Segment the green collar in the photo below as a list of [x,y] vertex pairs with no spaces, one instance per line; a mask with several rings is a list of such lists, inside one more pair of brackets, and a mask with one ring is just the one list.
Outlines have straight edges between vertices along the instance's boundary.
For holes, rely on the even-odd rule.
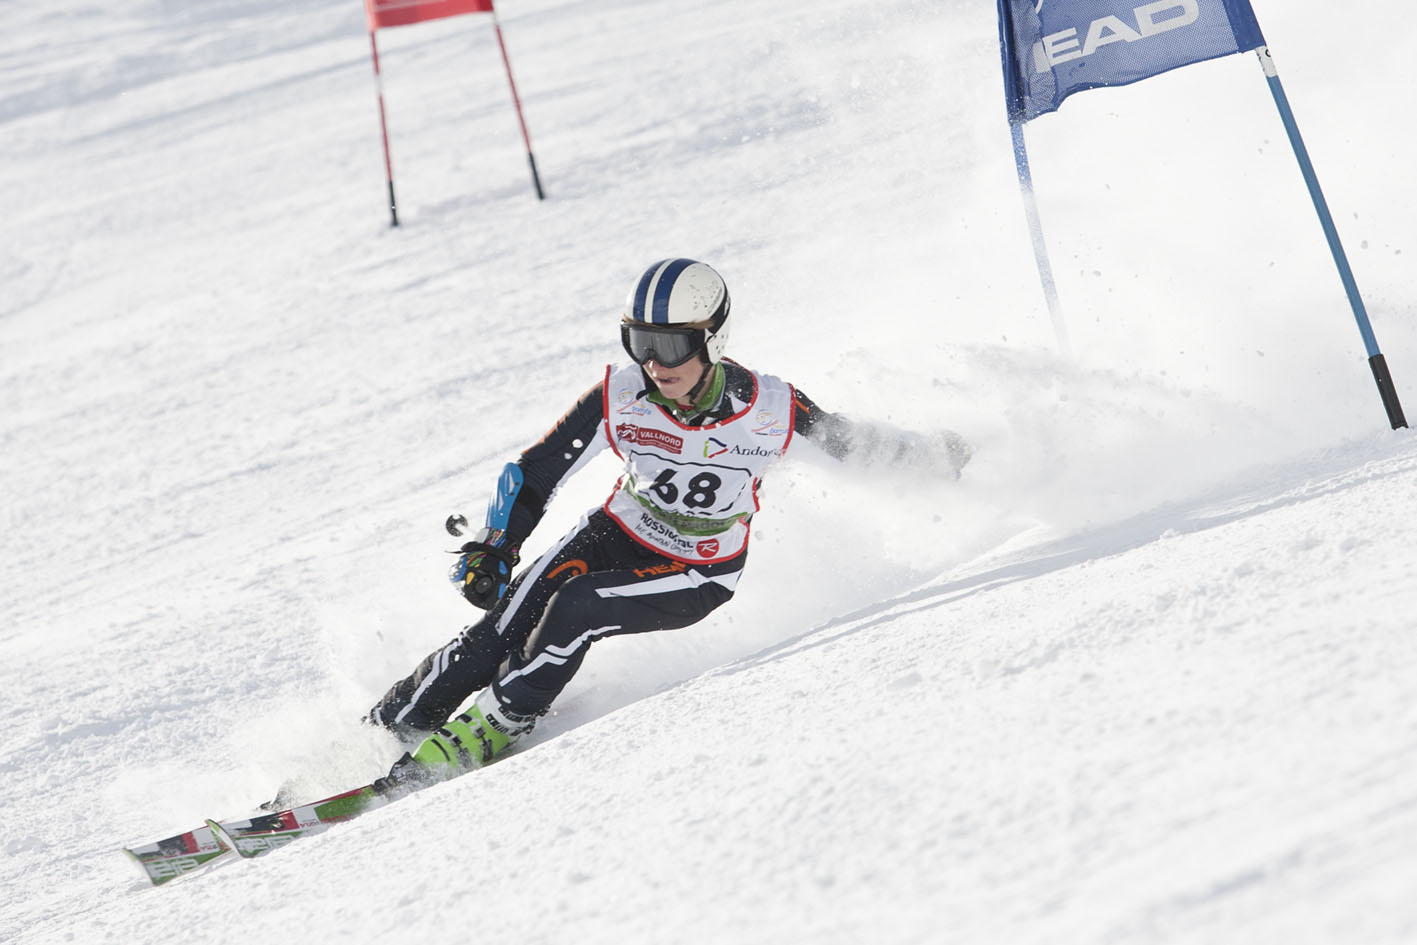
[[724,370],[721,361],[713,366],[712,375],[704,390],[692,407],[686,408],[680,406],[654,389],[648,396],[649,400],[664,407],[677,417],[682,418],[695,415],[711,408],[719,402],[726,383]]

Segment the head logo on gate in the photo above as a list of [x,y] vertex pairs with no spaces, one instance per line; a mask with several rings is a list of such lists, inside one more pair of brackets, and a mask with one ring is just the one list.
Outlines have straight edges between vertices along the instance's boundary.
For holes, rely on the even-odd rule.
[[[1092,20],[1081,40],[1077,28],[1072,27],[1045,35],[1032,47],[1036,73],[1046,73],[1062,63],[1090,56],[1099,48],[1117,42],[1133,43],[1196,23],[1200,16],[1198,0],[1158,0],[1135,7],[1132,12],[1136,24],[1134,28],[1118,16],[1109,15]],[[1041,12],[1042,4],[1040,0],[1036,12]]]

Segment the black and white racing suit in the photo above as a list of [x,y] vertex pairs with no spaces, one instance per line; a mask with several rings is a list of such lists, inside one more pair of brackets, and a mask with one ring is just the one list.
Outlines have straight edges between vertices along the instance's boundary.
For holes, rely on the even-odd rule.
[[626,472],[606,504],[585,514],[577,526],[517,576],[487,614],[423,660],[408,677],[394,684],[369,714],[373,722],[407,734],[437,729],[470,697],[489,685],[508,712],[530,717],[547,709],[577,671],[591,643],[609,636],[687,627],[731,599],[747,556],[747,536],[762,470],[801,438],[840,460],[861,449],[881,447],[879,428],[826,412],[788,384],[724,359],[718,398],[691,416],[678,415],[659,400],[652,383],[634,364],[611,369],[534,445],[508,466],[493,502],[504,549],[517,550],[539,522],[557,489],[596,453],[611,447],[626,461]]

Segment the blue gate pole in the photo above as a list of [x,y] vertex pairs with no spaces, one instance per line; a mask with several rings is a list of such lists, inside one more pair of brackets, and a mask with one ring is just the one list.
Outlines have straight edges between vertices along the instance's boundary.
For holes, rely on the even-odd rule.
[[1021,121],[1010,120],[1010,125],[1017,171],[1023,199],[1026,216],[1043,291],[1060,350],[1066,357],[1071,355],[1069,338],[1063,317],[1043,235],[1037,203],[1033,188]]
[[1384,357],[1380,351],[1366,311],[1332,217],[1322,192],[1268,47],[1260,46],[1256,51],[1315,207],[1349,301],[1367,352],[1370,366],[1392,429],[1405,428],[1407,424]]

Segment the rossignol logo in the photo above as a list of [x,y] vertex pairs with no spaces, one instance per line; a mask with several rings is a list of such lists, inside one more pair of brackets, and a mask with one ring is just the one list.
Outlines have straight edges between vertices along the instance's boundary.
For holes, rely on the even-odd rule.
[[[1069,28],[1043,36],[1033,47],[1034,67],[1038,73],[1047,73],[1057,65],[1089,56],[1103,46],[1118,42],[1134,43],[1194,24],[1200,17],[1199,0],[1159,0],[1133,8],[1132,15],[1135,26],[1118,16],[1110,15],[1093,20],[1080,40],[1078,28]],[[1044,0],[1038,0],[1034,12],[1041,12]]]
[[686,540],[672,528],[647,513],[642,512],[638,525],[640,534],[660,540],[664,545],[672,550],[685,554],[691,553],[694,547],[692,543]]
[[630,444],[652,447],[674,454],[682,453],[683,439],[671,433],[653,428],[641,427],[623,422],[616,427],[616,437]]
[[702,557],[708,558],[717,554],[719,550],[719,543],[717,539],[706,539],[697,543],[695,550]]

